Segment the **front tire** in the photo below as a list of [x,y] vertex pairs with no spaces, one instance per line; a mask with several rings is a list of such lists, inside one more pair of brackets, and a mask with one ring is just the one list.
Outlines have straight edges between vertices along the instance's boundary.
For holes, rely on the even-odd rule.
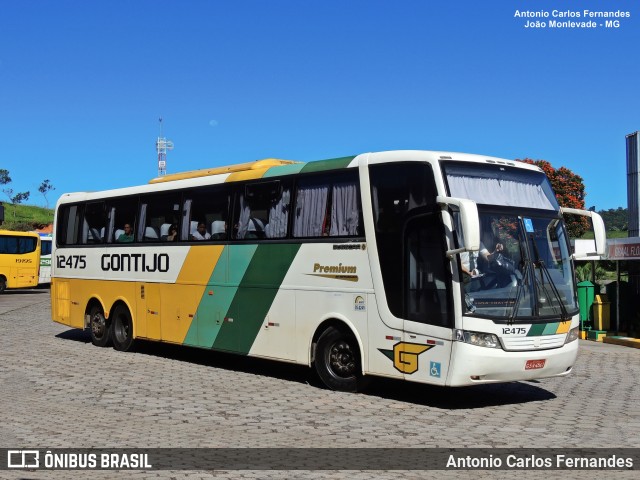
[[346,333],[334,327],[329,327],[319,338],[317,342],[314,361],[315,370],[322,381],[327,387],[333,390],[347,392],[357,392],[364,387],[360,357],[360,353],[356,339],[351,333]]
[[6,291],[6,279],[2,276],[0,276],[0,294]]
[[90,320],[89,324],[90,328],[91,340],[93,344],[98,347],[104,347],[110,344],[111,340],[111,331],[110,324],[106,319],[103,311],[101,307],[97,305],[93,305],[90,310]]
[[131,349],[134,343],[133,332],[133,323],[130,312],[126,306],[120,303],[113,311],[111,317],[111,335],[114,349],[121,351],[127,351]]

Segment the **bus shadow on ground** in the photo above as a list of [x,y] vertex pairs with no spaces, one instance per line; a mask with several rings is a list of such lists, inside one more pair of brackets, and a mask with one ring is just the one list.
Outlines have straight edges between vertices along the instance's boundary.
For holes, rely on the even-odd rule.
[[36,294],[38,295],[43,294],[48,295],[51,293],[47,287],[35,287],[30,289],[9,289],[2,293],[3,296],[24,295],[31,295]]
[[[520,404],[554,399],[557,395],[531,382],[515,382],[479,385],[464,387],[443,387],[390,379],[372,377],[367,387],[361,394],[368,396],[450,410],[479,408],[504,405]],[[136,353],[232,371],[267,377],[309,385],[315,388],[325,388],[313,370],[304,366],[192,347],[140,340],[136,340],[134,349]],[[85,343],[91,343],[89,332],[78,329],[71,329],[56,335],[57,338]]]
[[397,380],[384,379],[380,378],[374,380],[364,394],[404,402],[408,402],[431,407],[451,410],[480,408],[505,405],[522,404],[531,402],[552,400],[556,398],[555,394],[530,382],[513,382],[476,385],[461,387],[445,387],[421,384]]

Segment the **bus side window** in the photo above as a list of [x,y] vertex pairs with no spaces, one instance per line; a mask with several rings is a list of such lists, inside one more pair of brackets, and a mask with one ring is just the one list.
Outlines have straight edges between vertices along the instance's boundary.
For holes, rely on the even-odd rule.
[[105,217],[104,202],[94,202],[85,204],[82,237],[82,244],[98,244],[104,242],[105,224]]
[[109,218],[106,239],[109,243],[118,243],[118,238],[121,234],[117,230],[123,230],[126,223],[130,225],[135,239],[141,241],[142,237],[136,224],[138,205],[138,196],[132,196],[130,197],[117,197],[110,200],[107,204],[108,220]]
[[304,238],[328,236],[335,237],[350,237],[362,235],[360,194],[356,175],[350,171],[345,173],[333,174],[329,177],[324,176],[304,178],[298,181],[297,187],[293,226],[293,236],[297,238]]
[[80,231],[82,209],[81,205],[65,205],[60,208],[58,214],[58,223],[56,235],[56,242],[60,245],[75,245],[79,243],[78,238]]
[[153,242],[166,241],[171,225],[178,226],[181,209],[181,197],[179,193],[162,193],[164,194],[149,195],[141,197],[139,217],[139,223],[142,235],[141,240],[144,242]]
[[200,187],[185,193],[184,200],[183,223],[182,227],[180,231],[181,240],[190,240],[196,232],[199,223],[204,223],[206,231],[204,236],[207,241],[218,241],[227,239],[226,225],[228,225],[228,221],[230,205],[230,190],[228,186],[222,185],[213,185],[215,186]]
[[287,234],[291,192],[289,181],[274,180],[246,184],[237,194],[236,213],[236,228],[234,234],[236,239],[252,239],[285,238]]

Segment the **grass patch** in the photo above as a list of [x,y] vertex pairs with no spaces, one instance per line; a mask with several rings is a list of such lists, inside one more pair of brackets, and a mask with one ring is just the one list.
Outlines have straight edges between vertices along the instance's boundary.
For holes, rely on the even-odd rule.
[[0,227],[5,230],[28,231],[43,227],[53,223],[54,214],[54,210],[36,206],[26,205],[12,205],[4,202],[4,222]]

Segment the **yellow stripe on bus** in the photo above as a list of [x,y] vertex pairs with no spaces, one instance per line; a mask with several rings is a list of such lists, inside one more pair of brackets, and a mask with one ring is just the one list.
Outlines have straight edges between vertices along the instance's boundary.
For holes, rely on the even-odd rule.
[[200,245],[191,247],[179,274],[175,285],[160,285],[161,305],[161,334],[162,340],[175,343],[183,343],[191,325],[196,319],[196,313],[210,277],[224,249],[223,245]]
[[178,276],[176,283],[183,284],[187,284],[206,285],[224,249],[224,245],[199,245],[191,247]]

